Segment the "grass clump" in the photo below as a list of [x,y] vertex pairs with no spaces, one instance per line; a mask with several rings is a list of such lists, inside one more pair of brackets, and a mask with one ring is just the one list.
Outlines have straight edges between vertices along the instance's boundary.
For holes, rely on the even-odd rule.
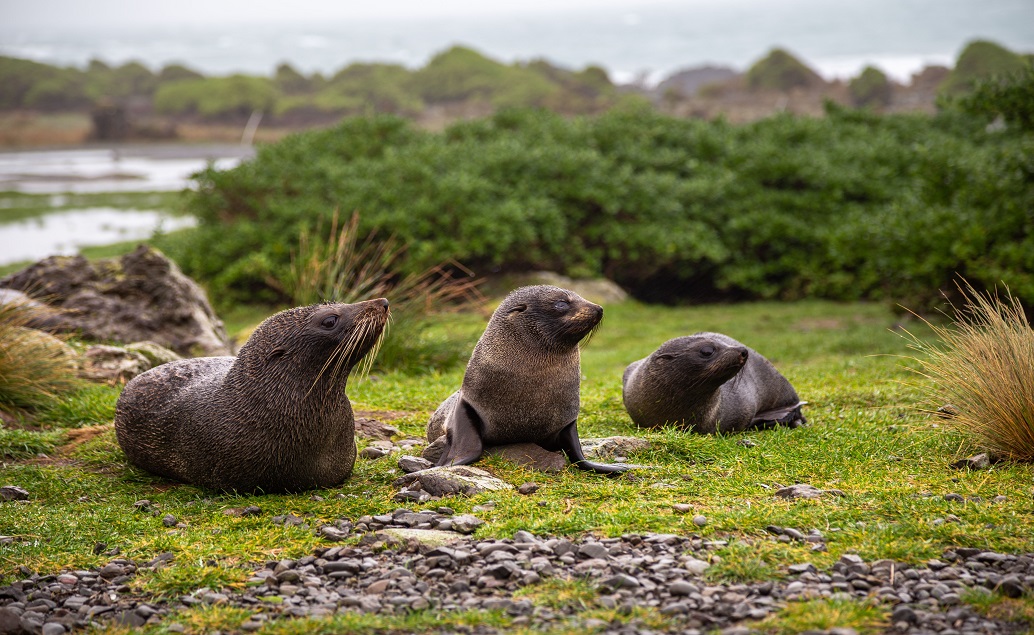
[[[301,305],[330,300],[349,303],[380,297],[389,298],[392,316],[391,337],[386,337],[374,363],[382,369],[413,371],[453,366],[463,360],[467,352],[467,342],[438,333],[429,333],[432,316],[461,307],[480,303],[483,299],[470,272],[455,262],[445,262],[406,276],[397,272],[406,248],[394,235],[381,240],[374,231],[360,241],[359,215],[355,212],[346,223],[339,225],[339,216],[336,210],[332,216],[328,238],[322,240],[320,226],[313,231],[305,229],[300,233],[298,251],[292,258],[291,266],[278,284],[294,303]],[[468,277],[454,277],[457,270]]]
[[1028,462],[1034,460],[1034,335],[1021,304],[1007,291],[1003,300],[996,292],[981,294],[967,284],[958,286],[967,303],[964,307],[954,307],[953,322],[945,326],[929,324],[938,340],[929,342],[912,335],[912,348],[920,353],[918,373],[930,380],[925,386],[927,408],[932,411],[946,404],[953,406],[957,413],[951,412],[951,424],[974,441],[979,446],[999,457]]
[[874,633],[881,632],[887,624],[885,611],[877,606],[869,603],[835,599],[817,599],[803,602],[792,602],[776,615],[766,619],[759,624],[757,630],[763,633],[774,635],[788,635],[805,632],[820,632],[839,627],[853,628],[860,633]]
[[14,302],[0,304],[0,409],[20,410],[42,406],[72,391],[80,385],[76,373],[75,352],[58,337],[30,327],[35,321],[43,316],[43,310],[30,305]]

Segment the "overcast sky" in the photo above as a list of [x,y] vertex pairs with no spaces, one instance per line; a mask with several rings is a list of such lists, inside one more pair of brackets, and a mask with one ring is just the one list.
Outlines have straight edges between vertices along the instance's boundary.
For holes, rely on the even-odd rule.
[[150,1],[100,0],[0,0],[0,19],[8,25],[67,27],[173,24],[210,24],[225,20],[239,22],[249,21],[262,22],[276,21],[305,22],[358,18],[388,19],[457,16],[492,16],[550,12],[566,12],[582,10],[621,9],[630,10],[660,4],[677,4],[681,6],[706,5],[719,1],[724,4],[748,2],[752,0],[655,0],[651,1],[621,0],[371,0],[205,0]]

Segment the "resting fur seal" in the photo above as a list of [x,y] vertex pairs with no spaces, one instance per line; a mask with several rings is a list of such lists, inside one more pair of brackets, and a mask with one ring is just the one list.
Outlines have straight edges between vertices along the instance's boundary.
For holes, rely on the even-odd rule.
[[517,288],[507,296],[493,314],[469,361],[460,390],[448,397],[431,417],[427,430],[428,441],[433,442],[444,435],[447,442],[437,465],[465,465],[477,461],[487,446],[532,442],[550,451],[562,451],[577,468],[604,473],[623,472],[633,466],[596,463],[585,460],[576,426],[579,409],[580,362],[579,343],[594,331],[603,317],[603,308],[572,292],[553,286],[542,285]]
[[648,357],[629,364],[623,375],[623,398],[626,409],[635,423],[641,427],[658,427],[667,424],[683,425],[699,433],[734,432],[780,424],[797,427],[806,421],[801,412],[802,402],[789,382],[760,354],[730,337],[717,333],[704,332],[668,340]]
[[125,387],[116,404],[115,426],[118,442],[133,465],[165,477],[214,489],[246,491],[283,492],[339,485],[351,474],[356,456],[353,412],[344,388],[349,373],[378,343],[388,316],[388,300],[378,299],[352,304],[320,304],[294,308],[273,315],[258,326],[236,356],[186,359],[163,364],[134,378]]

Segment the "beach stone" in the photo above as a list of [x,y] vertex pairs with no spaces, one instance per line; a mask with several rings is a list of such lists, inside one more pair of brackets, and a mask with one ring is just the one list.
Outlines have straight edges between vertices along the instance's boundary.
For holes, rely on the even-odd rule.
[[84,339],[120,343],[152,341],[181,355],[230,355],[232,347],[223,325],[216,315],[201,287],[182,273],[174,263],[158,251],[141,244],[136,250],[119,258],[104,259],[92,262],[80,255],[48,257],[20,271],[0,279],[0,287],[23,291],[35,299],[59,310],[53,318],[53,327],[57,332],[79,333]]
[[[400,542],[405,542],[412,540],[424,545],[435,547],[443,546],[455,541],[459,538],[455,532],[432,529],[398,528],[386,528],[381,530],[381,533]],[[456,526],[454,521],[453,526]]]
[[447,444],[447,437],[443,435],[425,447],[420,456],[434,464],[437,464],[444,452]]
[[379,440],[390,440],[394,437],[400,436],[401,432],[395,427],[372,418],[357,416],[355,419],[355,431],[356,435],[363,438]]
[[29,500],[30,496],[28,491],[20,487],[12,485],[6,485],[1,487],[0,488],[0,499],[6,501]]
[[434,464],[424,458],[407,455],[403,455],[399,457],[398,464],[399,468],[405,473],[411,473],[427,469],[434,467]]
[[419,483],[421,489],[433,496],[445,496],[461,494],[471,496],[488,491],[500,491],[514,488],[511,485],[495,477],[486,471],[472,466],[443,466],[436,467],[405,475],[395,480],[393,484],[397,486],[408,486],[411,490],[413,484]]
[[113,383],[118,382],[124,383],[153,367],[152,363],[141,353],[115,346],[105,345],[92,345],[81,355],[79,376],[92,381]]
[[650,441],[640,437],[617,436],[600,438],[589,438],[581,440],[583,453],[587,459],[609,459],[616,456],[626,457],[631,453],[652,448]]
[[828,490],[823,490],[815,487],[809,484],[796,484],[788,487],[781,488],[775,492],[775,496],[790,500],[799,498],[808,499],[817,499],[825,495],[840,496],[844,495],[843,491],[834,489]]
[[533,482],[526,482],[518,487],[518,493],[525,495],[529,495],[534,493],[538,491],[540,487],[537,483]]
[[151,367],[155,367],[163,364],[182,359],[182,356],[171,350],[153,341],[141,341],[131,343],[124,346],[124,349],[131,352],[138,353],[146,358]]
[[989,468],[992,462],[988,453],[980,453],[949,464],[952,468],[959,469],[981,470]]

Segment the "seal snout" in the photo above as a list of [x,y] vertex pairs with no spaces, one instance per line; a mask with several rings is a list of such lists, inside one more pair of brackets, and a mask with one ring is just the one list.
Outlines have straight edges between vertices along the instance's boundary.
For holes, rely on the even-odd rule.
[[749,356],[747,348],[740,348],[735,352],[738,352],[738,363],[741,367],[745,365]]

